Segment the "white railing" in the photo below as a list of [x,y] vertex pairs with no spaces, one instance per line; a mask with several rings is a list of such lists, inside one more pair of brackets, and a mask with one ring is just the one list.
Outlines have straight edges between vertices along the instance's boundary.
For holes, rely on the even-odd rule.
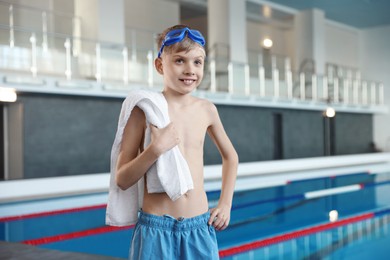
[[270,98],[276,100],[298,100],[306,102],[322,102],[330,104],[369,106],[380,106],[384,105],[384,87],[382,83],[358,78],[312,74],[292,71],[289,57],[284,57],[284,64],[284,68],[276,64],[283,64],[282,62],[275,62],[282,57],[271,55],[271,66],[267,67],[263,64],[261,54],[259,54],[259,62],[256,64],[246,64],[229,61],[223,58],[209,60],[210,68],[208,72],[212,80],[209,89],[212,92],[225,92],[232,94]]
[[[68,81],[82,79],[92,80],[98,83],[107,82],[111,82],[121,85],[126,85],[130,82],[136,82],[151,86],[159,84],[161,81],[154,71],[153,61],[156,55],[155,51],[147,49],[142,49],[138,47],[136,56],[129,57],[129,52],[132,53],[131,46],[96,41],[87,39],[77,38],[59,34],[47,33],[48,44],[43,42],[41,32],[36,32],[14,27],[12,30],[15,37],[11,45],[8,40],[10,27],[0,25],[0,68],[6,71],[17,72],[23,75],[31,75],[32,79],[42,76],[53,76],[61,78]],[[79,49],[74,52],[74,48]]]
[[[153,61],[156,57],[156,49],[142,49],[139,45],[135,46],[122,45],[44,32],[35,32],[15,27],[0,25],[0,69],[16,72],[36,78],[44,76],[53,76],[58,77],[66,82],[77,80],[91,80],[99,84],[109,83],[116,86],[120,90],[128,90],[130,84],[135,83],[148,87],[161,86],[162,78],[155,70]],[[259,52],[256,57],[257,62],[247,64],[230,61],[228,57],[223,58],[217,57],[209,58],[206,65],[204,81],[199,88],[205,91],[266,99],[287,101],[316,102],[364,107],[375,106],[384,106],[384,88],[383,83],[361,79],[360,75],[354,78],[347,73],[345,77],[336,74],[328,75],[318,75],[292,71],[289,57],[270,55],[267,62]]]

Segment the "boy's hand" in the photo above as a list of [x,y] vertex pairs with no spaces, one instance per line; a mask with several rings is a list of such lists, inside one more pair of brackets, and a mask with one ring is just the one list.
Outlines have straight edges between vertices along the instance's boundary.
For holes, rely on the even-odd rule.
[[218,205],[216,208],[210,209],[210,214],[211,212],[210,218],[208,222],[209,225],[212,225],[219,231],[226,229],[229,224],[230,220],[230,215],[231,207],[230,207],[226,205]]
[[155,126],[151,124],[149,125],[151,132],[151,143],[154,147],[155,152],[158,156],[171,149],[180,143],[180,138],[179,140],[178,134],[172,122],[171,122],[164,128],[159,129]]

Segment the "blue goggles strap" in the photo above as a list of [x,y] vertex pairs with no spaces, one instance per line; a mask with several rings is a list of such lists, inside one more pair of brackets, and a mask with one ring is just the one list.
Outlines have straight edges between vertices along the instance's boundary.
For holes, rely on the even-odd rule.
[[158,54],[159,59],[161,55],[164,47],[172,45],[178,42],[181,42],[186,36],[195,42],[203,46],[205,45],[205,40],[203,36],[200,32],[196,30],[192,30],[187,27],[184,28],[175,30],[168,32],[162,44]]

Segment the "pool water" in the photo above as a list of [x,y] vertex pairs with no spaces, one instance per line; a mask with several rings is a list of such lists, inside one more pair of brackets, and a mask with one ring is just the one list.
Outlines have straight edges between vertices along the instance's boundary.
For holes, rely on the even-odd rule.
[[257,259],[325,259],[339,260],[346,259],[355,259],[359,260],[368,259],[387,259],[390,252],[389,246],[390,244],[390,216],[386,216],[379,218],[371,219],[322,232],[289,240],[285,242],[275,244],[232,256],[223,259],[233,259],[237,260],[242,259],[248,260]]
[[[269,188],[236,192],[234,196],[230,226],[224,231],[217,233],[221,257],[225,259],[374,259],[388,259],[383,257],[390,252],[390,226],[390,174],[377,174],[357,173],[351,175],[291,182],[287,185]],[[41,216],[8,220],[4,219],[0,220],[0,240],[29,243],[44,248],[104,255],[127,258],[132,229],[107,229],[104,224],[105,212],[104,206],[92,209]],[[355,189],[331,195],[307,196],[310,192],[344,187],[352,187]],[[329,224],[329,213],[336,209],[340,220],[353,220],[325,228],[317,228]],[[215,205],[220,191],[211,191],[207,193],[210,205]],[[355,216],[363,216],[356,220]]]

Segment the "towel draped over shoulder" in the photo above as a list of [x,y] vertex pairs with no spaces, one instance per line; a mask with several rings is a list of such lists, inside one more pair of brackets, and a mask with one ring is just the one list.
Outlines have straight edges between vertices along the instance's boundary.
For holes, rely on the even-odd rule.
[[[127,226],[136,223],[138,219],[138,210],[142,207],[144,188],[144,179],[142,178],[135,184],[126,190],[121,190],[117,185],[115,179],[117,161],[121,145],[124,129],[131,114],[135,106],[139,107],[145,114],[147,127],[145,134],[144,147],[148,146],[150,142],[150,133],[149,124],[152,124],[159,128],[165,128],[170,122],[167,101],[162,93],[143,90],[136,90],[129,93],[128,97],[124,100],[120,114],[117,130],[111,153],[110,180],[108,200],[106,212],[106,224],[113,226]],[[156,162],[151,166],[146,174],[147,182],[147,189],[149,193],[157,193],[166,192],[169,197],[174,201],[193,188],[193,183],[190,171],[187,163],[180,151],[178,146],[176,146],[159,156]]]

